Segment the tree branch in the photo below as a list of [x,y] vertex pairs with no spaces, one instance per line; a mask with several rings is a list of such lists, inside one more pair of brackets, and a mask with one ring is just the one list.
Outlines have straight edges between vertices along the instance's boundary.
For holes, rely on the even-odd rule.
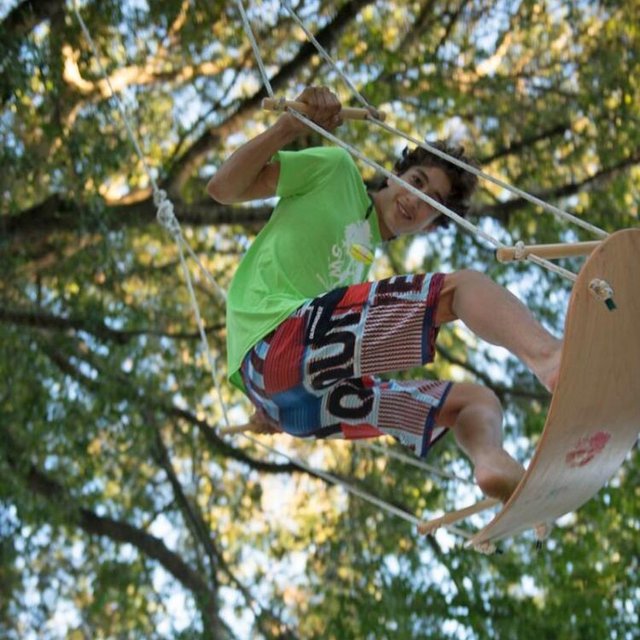
[[65,508],[78,526],[89,534],[107,537],[114,542],[130,544],[147,557],[157,561],[187,589],[192,592],[200,607],[205,623],[210,625],[211,638],[223,638],[221,631],[225,626],[218,613],[217,592],[209,587],[201,578],[178,554],[172,551],[158,538],[126,522],[99,515],[88,509],[77,505],[74,497],[70,496],[62,484],[46,475],[31,463],[25,468],[17,458],[16,452],[21,451],[6,430],[2,436],[10,440],[10,445],[4,454],[14,473],[22,476],[30,490],[60,508]]
[[216,433],[215,429],[205,420],[199,418],[187,409],[183,409],[156,397],[151,397],[138,392],[132,388],[131,380],[124,376],[111,376],[93,359],[86,353],[78,356],[100,372],[100,376],[96,380],[84,374],[74,365],[57,349],[47,346],[42,346],[42,351],[61,372],[71,377],[92,392],[99,393],[102,386],[107,386],[112,389],[112,385],[115,381],[125,396],[137,402],[148,410],[161,410],[165,415],[184,420],[190,424],[197,427],[210,447],[224,457],[230,458],[243,463],[258,471],[269,473],[291,473],[295,472],[306,473],[314,477],[320,477],[312,472],[307,472],[292,463],[276,464],[255,459],[246,454],[243,450],[234,448]]
[[173,468],[168,450],[162,438],[159,427],[154,421],[152,412],[146,412],[147,423],[153,425],[155,437],[154,457],[159,465],[165,472],[172,489],[174,497],[190,531],[203,548],[209,561],[212,580],[217,583],[215,571],[218,565],[221,556],[212,539],[209,528],[204,521],[197,505],[188,499],[178,478]]
[[[23,252],[26,246],[33,248],[34,243],[45,240],[52,234],[67,231],[81,233],[112,231],[124,228],[137,228],[157,223],[156,216],[157,210],[150,195],[137,202],[107,206],[104,211],[89,217],[85,204],[63,199],[59,194],[55,194],[40,203],[15,215],[0,216],[0,226],[3,230],[5,238]],[[181,224],[196,226],[214,226],[224,224],[235,224],[248,226],[264,224],[272,212],[272,207],[266,206],[255,207],[249,206],[232,207],[219,204],[210,199],[190,204],[174,197],[173,202],[176,216]]]
[[[0,307],[0,322],[9,323],[52,331],[82,331],[104,340],[109,340],[122,345],[128,343],[132,340],[141,336],[154,336],[174,339],[195,340],[199,339],[199,332],[189,332],[174,333],[151,329],[129,330],[116,330],[109,327],[102,322],[82,320],[77,318],[66,318],[42,312],[11,309]],[[224,326],[206,327],[207,334],[221,330]]]
[[[239,104],[234,113],[222,124],[203,133],[185,153],[177,160],[168,177],[167,188],[172,193],[180,191],[181,187],[188,181],[205,159],[208,153],[219,144],[221,140],[238,131],[249,115],[260,107],[261,100],[268,95],[263,86],[259,91]],[[319,43],[325,48],[329,48],[343,30],[358,14],[362,8],[374,2],[371,0],[352,0],[342,5],[331,22],[321,29],[315,36]],[[273,91],[277,91],[284,87],[312,57],[316,52],[315,48],[310,42],[305,42],[291,61],[283,65],[270,81]]]
[[[173,468],[168,450],[162,439],[159,428],[155,424],[156,444],[156,455],[158,463],[165,471],[172,487],[175,498],[189,528],[195,538],[202,545],[208,558],[212,572],[212,580],[216,580],[215,569],[223,571],[231,582],[242,595],[247,605],[252,611],[257,623],[266,637],[270,637],[270,630],[274,625],[280,629],[286,629],[286,624],[271,611],[256,602],[256,598],[251,593],[238,579],[231,570],[223,555],[218,551],[210,534],[210,528],[205,521],[196,503],[187,497]],[[297,637],[289,630],[289,637],[293,639]],[[259,611],[255,610],[254,603],[259,607]],[[148,415],[149,422],[153,420],[152,416]]]
[[507,387],[500,385],[496,385],[494,381],[486,374],[477,369],[467,362],[455,357],[447,349],[436,343],[436,352],[451,364],[455,365],[464,369],[470,373],[485,386],[493,390],[502,401],[507,396],[521,398],[543,402],[547,402],[550,396],[546,393],[532,391],[522,388]]
[[22,38],[42,22],[50,19],[56,15],[64,12],[65,0],[24,0],[10,11],[0,25],[0,31],[5,34],[9,34],[13,40]]
[[549,139],[563,134],[572,127],[570,122],[562,122],[554,125],[533,135],[516,140],[505,146],[498,149],[493,153],[478,159],[480,165],[485,165],[506,156],[515,154],[543,140]]
[[[168,70],[163,68],[167,61],[160,59],[149,60],[143,65],[130,65],[118,68],[107,79],[102,77],[95,81],[86,80],[81,74],[77,61],[77,56],[70,45],[65,45],[61,48],[64,61],[64,73],[63,78],[67,86],[74,92],[82,96],[82,100],[76,102],[68,112],[75,113],[87,103],[107,99],[114,93],[118,94],[128,87],[150,85],[160,82],[170,82],[175,86],[187,83],[197,77],[218,75],[226,69],[228,60],[213,62],[208,61],[172,68]],[[73,123],[68,121],[67,126]]]
[[[635,155],[624,159],[608,167],[603,168],[591,176],[577,182],[573,182],[546,190],[534,194],[540,199],[547,202],[551,202],[583,192],[612,177],[640,163],[640,154]],[[488,216],[503,220],[508,220],[509,216],[519,209],[529,204],[525,199],[518,197],[495,205],[485,206],[473,211],[473,215],[481,217]]]

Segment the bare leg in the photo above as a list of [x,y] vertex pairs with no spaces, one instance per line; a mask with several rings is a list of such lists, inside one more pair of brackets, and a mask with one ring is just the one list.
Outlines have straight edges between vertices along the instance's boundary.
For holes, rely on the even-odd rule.
[[459,383],[454,385],[439,415],[438,423],[451,428],[459,446],[472,461],[476,483],[486,495],[506,502],[524,474],[524,468],[502,448],[502,410],[498,399],[490,390],[479,385],[464,383]]
[[469,269],[446,275],[436,319],[437,325],[459,318],[477,335],[489,343],[505,347],[524,362],[548,390],[553,391],[557,380],[561,349],[561,342],[546,331],[525,306],[515,296],[483,274]]

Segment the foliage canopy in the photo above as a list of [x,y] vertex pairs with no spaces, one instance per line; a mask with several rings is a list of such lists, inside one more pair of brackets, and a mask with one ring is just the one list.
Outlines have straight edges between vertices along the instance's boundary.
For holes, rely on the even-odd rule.
[[[221,439],[222,411],[198,338],[175,244],[156,223],[148,179],[131,146],[95,59],[74,18],[71,1],[26,0],[0,3],[1,114],[0,325],[0,636],[8,638],[537,638],[637,638],[640,591],[639,551],[640,483],[637,451],[605,490],[578,513],[564,519],[540,554],[526,535],[505,547],[503,555],[486,557],[463,551],[447,534],[421,540],[405,525],[245,439]],[[636,2],[433,0],[398,2],[299,0],[294,7],[372,102],[394,114],[395,124],[412,135],[463,140],[486,170],[608,230],[637,225],[640,178],[640,42]],[[258,109],[264,93],[235,3],[198,0],[83,1],[80,7],[114,89],[124,102],[150,167],[171,197],[188,242],[221,286],[226,288],[241,255],[271,211],[270,202],[231,208],[206,199],[205,182],[231,151],[274,119]],[[378,276],[409,269],[479,268],[518,293],[552,330],[561,334],[568,284],[534,266],[496,264],[485,244],[453,228],[429,240],[397,241],[379,259]],[[473,341],[461,326],[443,330],[438,361],[427,374],[482,381],[493,387],[506,405],[508,446],[526,460],[543,426],[547,397],[518,362]],[[468,492],[363,447],[266,440],[415,513],[429,513],[469,498]],[[276,1],[252,2],[250,14],[276,93],[292,97],[306,84],[325,83],[349,97]],[[473,210],[473,221],[510,243],[592,239],[557,222],[525,202],[485,183]],[[224,308],[198,273],[195,284],[219,378],[224,379]],[[385,133],[352,123],[340,135],[388,167],[400,146]],[[446,443],[431,461],[451,471],[467,470],[455,448]],[[241,421],[248,404],[224,385],[223,398],[234,421]],[[321,143],[313,134],[302,145]]]

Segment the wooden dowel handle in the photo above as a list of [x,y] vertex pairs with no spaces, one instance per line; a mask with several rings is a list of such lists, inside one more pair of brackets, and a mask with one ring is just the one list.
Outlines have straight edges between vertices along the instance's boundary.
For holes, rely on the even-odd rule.
[[432,533],[437,529],[441,527],[453,524],[474,514],[488,509],[500,503],[499,499],[487,498],[465,508],[447,513],[437,518],[426,521],[422,521],[418,526],[418,531],[423,535]]
[[522,247],[503,247],[496,250],[496,257],[499,262],[506,262],[524,259],[531,254],[541,258],[552,259],[588,255],[602,242],[598,241],[592,242],[570,243],[565,243],[538,245],[526,245]]
[[[308,104],[297,101],[282,100],[271,98],[264,98],[262,101],[262,108],[266,110],[277,111],[283,111],[292,108],[306,115],[310,114]],[[370,110],[363,108],[357,108],[343,107],[340,112],[343,119],[357,119],[361,120],[370,119],[374,117],[380,120],[386,119],[386,113],[376,110]]]
[[268,434],[281,433],[280,429],[264,424],[257,424],[251,422],[222,428],[218,431],[221,435],[225,435],[241,433],[249,433]]
[[253,432],[252,425],[248,423],[244,423],[246,424],[234,425],[227,427],[221,428],[218,432],[222,435],[233,434],[247,432]]

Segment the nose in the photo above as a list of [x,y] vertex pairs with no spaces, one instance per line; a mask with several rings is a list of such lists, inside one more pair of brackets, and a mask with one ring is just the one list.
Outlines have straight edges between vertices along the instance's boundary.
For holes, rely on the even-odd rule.
[[433,206],[425,200],[422,199],[417,196],[414,196],[415,199],[412,205],[415,211],[420,215],[426,215],[435,211],[437,211],[434,206]]

